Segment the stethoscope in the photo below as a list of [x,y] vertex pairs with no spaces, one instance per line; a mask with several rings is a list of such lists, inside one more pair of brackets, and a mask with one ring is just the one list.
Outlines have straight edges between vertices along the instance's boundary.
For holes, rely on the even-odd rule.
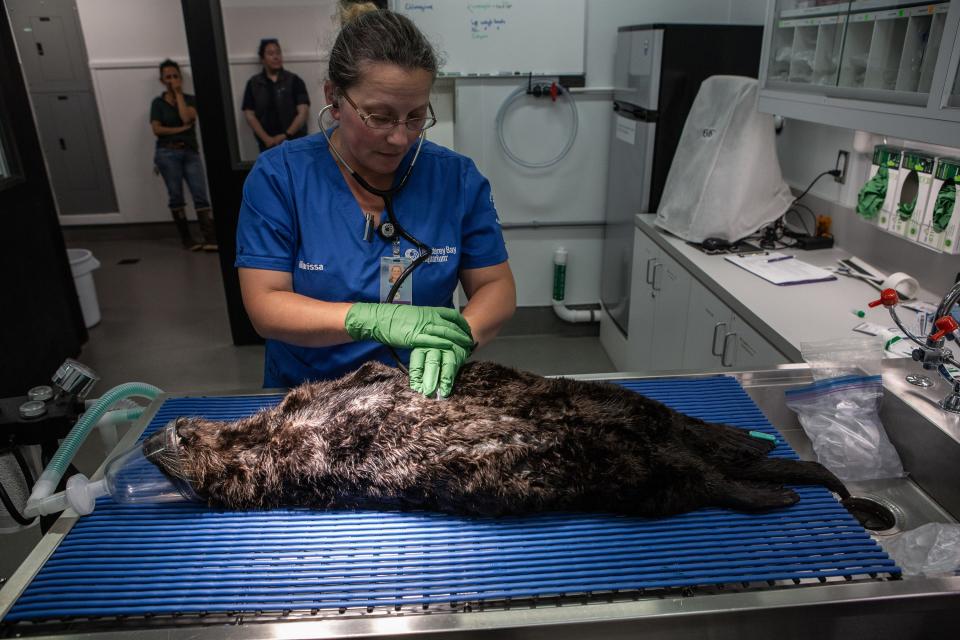
[[[396,216],[393,205],[393,198],[406,184],[416,163],[426,135],[425,130],[420,133],[414,155],[401,180],[394,186],[387,190],[378,189],[371,185],[349,165],[332,142],[331,138],[323,124],[323,115],[329,110],[334,108],[335,104],[328,104],[321,109],[317,116],[319,129],[327,141],[329,148],[355,181],[367,191],[383,199],[388,219],[379,226],[377,233],[388,242],[397,242],[403,237],[417,248],[419,255],[402,272],[393,284],[387,296],[386,303],[392,303],[404,280],[420,265],[430,257],[431,251],[427,245],[407,232]],[[404,373],[409,373],[394,349],[388,345],[387,347],[396,361],[398,366]],[[364,233],[364,240],[371,241],[370,219],[368,218]]]

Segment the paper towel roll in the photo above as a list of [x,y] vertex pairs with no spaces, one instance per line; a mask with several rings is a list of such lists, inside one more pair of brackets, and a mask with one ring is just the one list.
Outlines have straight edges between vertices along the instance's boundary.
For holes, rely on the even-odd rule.
[[912,298],[914,297],[919,287],[918,281],[914,278],[905,273],[897,272],[888,276],[880,285],[881,290],[889,288],[894,289],[901,297]]

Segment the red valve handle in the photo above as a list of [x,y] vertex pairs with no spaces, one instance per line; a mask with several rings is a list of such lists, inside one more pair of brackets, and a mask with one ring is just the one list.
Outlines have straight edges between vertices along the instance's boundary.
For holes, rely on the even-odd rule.
[[934,324],[940,330],[930,335],[930,340],[937,341],[941,339],[947,334],[957,330],[960,326],[952,316],[944,316],[936,320]]
[[881,304],[886,307],[894,307],[899,301],[899,295],[894,289],[888,288],[882,291],[880,299],[868,303],[869,308],[873,308]]

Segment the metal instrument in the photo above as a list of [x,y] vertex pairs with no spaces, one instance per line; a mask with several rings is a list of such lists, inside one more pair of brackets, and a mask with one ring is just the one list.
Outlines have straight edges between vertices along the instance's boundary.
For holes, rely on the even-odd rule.
[[882,305],[886,307],[897,327],[912,341],[919,346],[911,352],[913,359],[919,362],[924,370],[936,370],[951,387],[951,391],[938,404],[943,410],[953,413],[960,413],[960,380],[955,379],[946,366],[949,365],[960,370],[960,363],[955,359],[952,351],[945,345],[948,340],[960,344],[960,327],[950,312],[960,298],[960,283],[956,283],[941,300],[935,314],[934,326],[927,336],[917,336],[907,329],[898,316],[895,308],[900,301],[900,295],[893,289],[883,289],[880,298],[869,303],[870,308]]

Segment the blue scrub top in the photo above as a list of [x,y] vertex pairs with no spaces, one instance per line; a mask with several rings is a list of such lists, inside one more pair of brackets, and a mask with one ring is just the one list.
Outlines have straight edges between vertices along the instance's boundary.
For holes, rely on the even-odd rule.
[[[392,255],[392,244],[374,233],[371,243],[363,239],[365,219],[321,133],[284,143],[260,155],[245,182],[237,232],[236,267],[292,272],[293,291],[320,300],[336,302],[380,301],[380,257]],[[451,307],[459,271],[498,265],[508,259],[489,184],[470,159],[426,140],[406,186],[394,197],[394,210],[405,230],[432,248],[432,256],[413,272],[413,305]],[[299,347],[268,338],[266,342],[264,387],[292,387],[305,381],[338,378],[372,359],[394,364],[385,346],[371,340],[317,348]],[[403,175],[416,150],[414,144],[397,171],[397,180]],[[416,256],[415,246],[401,238],[400,255]],[[400,350],[401,357],[406,363],[410,351]]]

